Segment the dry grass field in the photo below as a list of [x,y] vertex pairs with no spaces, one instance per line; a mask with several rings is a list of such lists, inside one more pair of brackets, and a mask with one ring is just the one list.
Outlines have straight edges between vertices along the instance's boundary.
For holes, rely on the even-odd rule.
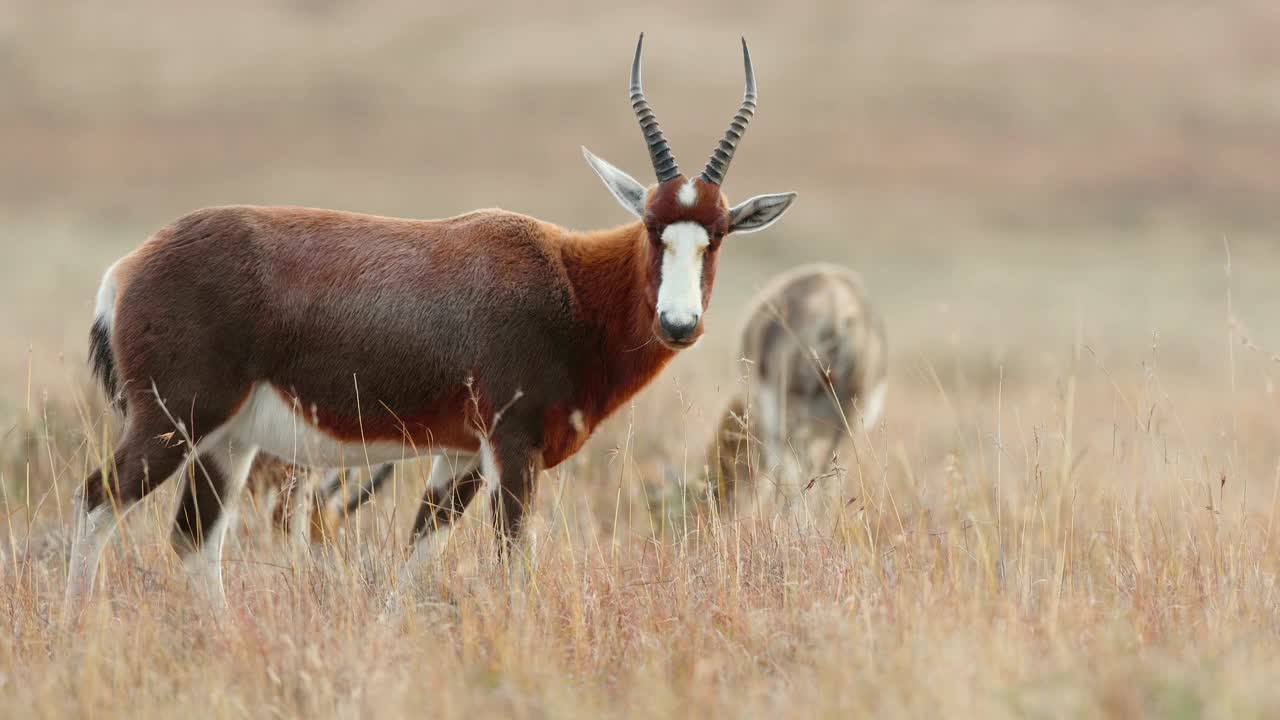
[[[965,2],[672,3],[622,11],[563,2],[491,5],[240,0],[182,8],[152,0],[89,4],[0,0],[0,624],[0,717],[1275,717],[1280,715],[1280,328],[1280,42],[1280,7],[1271,1]],[[579,156],[579,144],[647,179],[643,144],[626,100],[626,71],[637,30],[647,30],[646,89],[684,166],[702,163],[741,93],[737,33],[750,38],[761,85],[760,107],[725,190],[731,198],[796,189],[799,202],[779,225],[725,246],[705,338],[600,430],[580,454],[541,478],[531,536],[514,574],[495,566],[485,513],[469,513],[435,576],[411,588],[402,614],[380,618],[379,607],[395,582],[427,464],[402,464],[387,495],[356,515],[337,541],[298,557],[250,506],[225,558],[232,617],[220,625],[195,606],[167,540],[174,488],[163,488],[132,514],[107,552],[95,602],[78,628],[61,624],[71,494],[119,430],[85,367],[86,337],[100,272],[157,228],[192,208],[221,203],[302,204],[426,218],[494,205],[582,228],[626,220]],[[883,422],[851,441],[822,482],[840,484],[834,517],[806,531],[770,512],[723,519],[699,511],[703,447],[740,375],[732,351],[743,302],[775,272],[817,258],[859,269],[885,318],[891,346],[891,388]]]

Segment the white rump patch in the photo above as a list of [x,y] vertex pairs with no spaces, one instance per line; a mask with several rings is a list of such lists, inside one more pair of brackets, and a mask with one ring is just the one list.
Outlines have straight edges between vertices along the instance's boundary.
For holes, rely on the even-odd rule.
[[697,202],[697,192],[693,180],[687,180],[680,188],[677,194],[677,199],[680,204],[685,207],[691,207]]
[[103,320],[109,328],[114,317],[114,308],[118,284],[115,272],[121,261],[117,261],[105,271],[96,297],[95,318]]
[[694,324],[700,318],[702,311],[702,289],[701,284],[704,252],[710,243],[706,229],[698,223],[686,221],[672,224],[664,229],[661,238],[664,245],[664,255],[656,309],[660,316],[665,315],[673,322],[681,324]]

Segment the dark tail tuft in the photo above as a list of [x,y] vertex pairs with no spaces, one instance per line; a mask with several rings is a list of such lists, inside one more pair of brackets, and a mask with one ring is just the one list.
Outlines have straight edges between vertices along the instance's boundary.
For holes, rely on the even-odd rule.
[[104,318],[96,318],[90,332],[89,351],[89,358],[93,374],[100,382],[108,397],[109,401],[123,413],[126,409],[125,401],[119,390],[115,359],[111,350],[109,329]]

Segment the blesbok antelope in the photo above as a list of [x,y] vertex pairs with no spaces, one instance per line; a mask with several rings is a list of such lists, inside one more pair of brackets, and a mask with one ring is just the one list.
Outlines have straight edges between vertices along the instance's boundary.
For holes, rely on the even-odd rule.
[[290,536],[297,542],[319,543],[333,538],[349,516],[374,497],[377,492],[393,475],[394,465],[389,463],[375,467],[364,481],[357,483],[353,469],[332,469],[318,483],[308,482],[311,470],[259,452],[250,471],[250,487],[265,504],[275,527],[281,533]]
[[858,276],[848,269],[826,263],[797,267],[774,278],[753,300],[740,337],[737,357],[745,361],[747,380],[730,399],[707,451],[708,483],[723,509],[745,481],[763,474],[771,475],[768,495],[778,495],[788,502],[807,484],[815,462],[829,462],[838,447],[861,427],[872,427],[881,415],[887,387],[887,343],[881,319],[870,303]]
[[641,88],[641,35],[631,69],[630,100],[645,137],[657,182],[649,188],[584,149],[585,158],[619,203],[638,220],[614,229],[582,232],[495,208],[439,220],[408,220],[315,209],[238,206],[198,210],[163,228],[105,273],[90,338],[93,364],[109,394],[118,395],[126,412],[122,435],[106,465],[88,476],[80,492],[66,606],[77,611],[93,585],[101,551],[125,511],[184,466],[185,481],[170,539],[194,584],[218,610],[226,607],[220,560],[223,541],[254,457],[259,452],[313,467],[388,462],[416,453],[459,451],[480,458],[479,470],[433,472],[415,535],[448,525],[477,493],[481,475],[492,483],[496,526],[504,549],[517,538],[539,469],[555,466],[578,450],[595,427],[701,335],[722,244],[729,233],[758,231],[775,222],[793,202],[795,193],[761,195],[730,208],[720,188],[756,103],[756,82],[744,39],[745,94],[729,128],[698,177],[683,176]]

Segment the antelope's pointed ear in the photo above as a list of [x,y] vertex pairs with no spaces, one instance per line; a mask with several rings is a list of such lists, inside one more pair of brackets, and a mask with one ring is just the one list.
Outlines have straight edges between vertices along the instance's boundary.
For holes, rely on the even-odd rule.
[[583,146],[582,151],[588,163],[623,207],[638,217],[643,217],[645,199],[648,190],[632,177],[605,161],[595,156]]
[[789,207],[797,196],[794,192],[756,196],[731,209],[729,213],[730,221],[729,233],[748,233],[764,229],[775,222]]

